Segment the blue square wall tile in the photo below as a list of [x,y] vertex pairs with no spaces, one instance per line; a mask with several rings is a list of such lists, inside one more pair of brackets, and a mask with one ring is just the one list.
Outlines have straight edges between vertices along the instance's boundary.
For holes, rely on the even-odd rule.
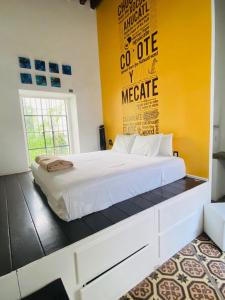
[[31,74],[27,73],[20,73],[21,83],[26,84],[32,84],[32,78]]

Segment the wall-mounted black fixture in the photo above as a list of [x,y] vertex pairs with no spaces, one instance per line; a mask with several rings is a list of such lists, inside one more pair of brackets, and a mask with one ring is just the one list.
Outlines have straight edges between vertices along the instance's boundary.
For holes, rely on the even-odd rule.
[[113,143],[112,138],[111,140],[110,138],[108,142],[110,146],[113,146]]
[[173,151],[173,156],[178,157],[179,157],[179,152],[177,151]]
[[98,7],[98,6],[102,0],[90,0],[90,5],[92,9],[94,9]]
[[100,125],[99,128],[100,144],[100,149],[102,150],[106,150],[106,145],[105,130],[104,125]]
[[[92,9],[96,9],[98,5],[99,5],[102,0],[90,0],[90,6]],[[80,4],[84,5],[87,1],[88,0],[80,0]]]

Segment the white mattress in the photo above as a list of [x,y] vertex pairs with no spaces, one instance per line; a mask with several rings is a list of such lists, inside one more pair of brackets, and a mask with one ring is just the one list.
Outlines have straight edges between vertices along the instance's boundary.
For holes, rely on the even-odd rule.
[[114,204],[169,183],[175,181],[184,177],[186,173],[185,166],[183,159],[175,157],[165,157],[159,156],[151,158],[145,156],[130,154],[118,153],[108,150],[67,156],[67,158],[73,161],[75,168],[57,172],[49,173],[34,162],[31,167],[35,180],[47,197],[49,205],[56,214],[63,220],[68,221],[80,218],[86,215],[106,208]]

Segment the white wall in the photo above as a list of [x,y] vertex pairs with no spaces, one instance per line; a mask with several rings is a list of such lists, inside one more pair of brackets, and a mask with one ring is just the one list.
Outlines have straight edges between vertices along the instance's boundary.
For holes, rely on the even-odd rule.
[[43,90],[68,93],[68,89],[73,89],[77,99],[78,121],[81,152],[98,150],[98,127],[102,122],[102,111],[99,68],[96,17],[95,11],[91,10],[88,4],[84,6],[80,5],[78,0],[74,1],[62,0],[1,0],[0,9],[0,120],[0,175],[19,172],[27,170],[26,152],[21,115],[20,111],[18,89],[40,89],[35,86],[21,85],[19,78],[18,56],[22,56],[61,63],[72,64],[73,76],[62,76],[62,88],[40,88]]
[[225,151],[225,0],[215,0],[215,92],[214,115],[214,125],[218,125],[218,128],[214,128],[214,151]]

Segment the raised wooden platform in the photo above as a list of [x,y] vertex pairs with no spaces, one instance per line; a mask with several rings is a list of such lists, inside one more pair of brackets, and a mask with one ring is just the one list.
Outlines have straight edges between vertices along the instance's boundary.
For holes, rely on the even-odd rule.
[[195,187],[205,182],[188,177],[165,186],[116,204],[105,210],[91,214],[80,219],[72,221],[68,223],[61,220],[52,212],[48,205],[45,197],[37,186],[34,185],[31,173],[24,173],[20,174],[0,177],[0,257],[0,277],[38,259],[86,237],[133,215],[194,187]]

